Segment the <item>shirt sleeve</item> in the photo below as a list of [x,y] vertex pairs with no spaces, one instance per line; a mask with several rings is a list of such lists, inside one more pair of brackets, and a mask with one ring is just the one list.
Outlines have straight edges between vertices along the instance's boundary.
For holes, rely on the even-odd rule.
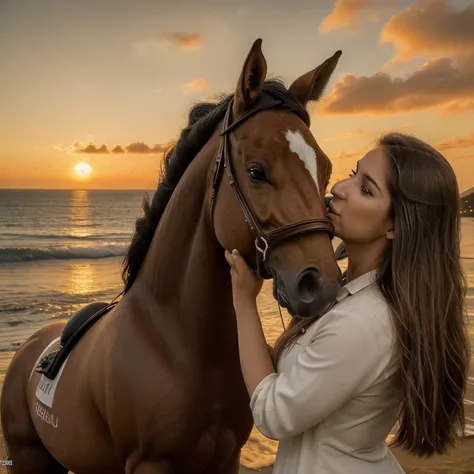
[[369,315],[354,315],[343,309],[335,309],[330,312],[332,317],[328,323],[319,330],[305,350],[299,354],[295,362],[287,372],[270,374],[261,381],[252,394],[250,403],[256,428],[268,438],[278,440],[297,435],[318,424],[353,397],[367,388],[375,381],[386,366],[391,353],[386,342],[388,340],[376,318]]

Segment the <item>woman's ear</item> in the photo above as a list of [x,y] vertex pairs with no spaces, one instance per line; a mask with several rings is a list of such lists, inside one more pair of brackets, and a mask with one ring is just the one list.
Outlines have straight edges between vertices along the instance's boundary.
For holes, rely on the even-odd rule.
[[392,228],[393,229],[389,229],[386,234],[386,238],[389,240],[393,240],[394,238],[394,229]]

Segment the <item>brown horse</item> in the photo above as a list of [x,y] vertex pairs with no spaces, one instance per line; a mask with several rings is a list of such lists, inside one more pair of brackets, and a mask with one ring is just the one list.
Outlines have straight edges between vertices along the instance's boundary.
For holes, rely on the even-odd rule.
[[5,378],[1,402],[1,413],[7,450],[12,463],[11,474],[51,474],[72,471],[78,474],[238,473],[240,452],[253,428],[248,396],[240,369],[235,315],[233,309],[229,269],[224,257],[224,249],[237,248],[265,278],[273,277],[277,299],[292,313],[301,317],[319,314],[337,296],[340,276],[330,241],[332,227],[325,217],[324,195],[332,167],[310,132],[307,102],[319,99],[337,63],[340,52],[296,80],[288,89],[276,81],[266,81],[266,62],[257,39],[246,58],[234,95],[225,96],[219,103],[201,103],[191,109],[188,124],[165,160],[165,171],[151,203],[144,201],[145,216],[138,220],[124,270],[125,292],[118,304],[105,307],[101,317],[88,317],[106,304],[91,305],[69,320],[63,334],[64,324],[54,323],[34,333],[15,354]]

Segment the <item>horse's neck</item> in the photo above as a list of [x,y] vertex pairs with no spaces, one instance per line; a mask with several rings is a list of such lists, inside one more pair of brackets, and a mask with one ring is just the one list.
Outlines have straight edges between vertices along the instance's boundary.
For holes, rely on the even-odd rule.
[[187,180],[177,187],[170,201],[158,227],[137,281],[135,295],[142,299],[140,313],[153,320],[152,326],[175,348],[181,344],[186,345],[186,351],[193,350],[206,354],[210,353],[209,348],[233,345],[232,340],[236,338],[236,325],[233,311],[229,268],[224,257],[224,250],[220,247],[211,234],[206,213],[209,209],[204,205],[205,183],[198,164],[192,163],[198,169],[190,169],[182,179]]

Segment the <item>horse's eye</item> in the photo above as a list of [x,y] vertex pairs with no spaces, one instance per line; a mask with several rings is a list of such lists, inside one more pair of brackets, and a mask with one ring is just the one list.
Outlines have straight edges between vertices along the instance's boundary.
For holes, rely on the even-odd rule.
[[248,169],[248,173],[250,177],[253,181],[266,181],[267,179],[264,170],[259,167],[253,166]]

